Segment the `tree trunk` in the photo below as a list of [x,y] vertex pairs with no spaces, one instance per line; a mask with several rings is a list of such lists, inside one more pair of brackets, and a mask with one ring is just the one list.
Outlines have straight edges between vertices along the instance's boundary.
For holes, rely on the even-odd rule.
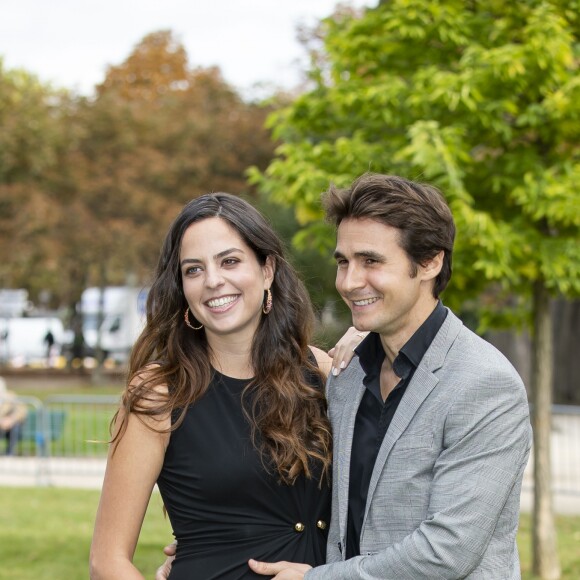
[[552,500],[550,443],[553,370],[553,340],[549,293],[541,280],[534,284],[533,302],[534,332],[532,350],[532,396],[533,408],[532,417],[534,438],[534,505],[532,539],[533,543],[533,572],[543,580],[559,580],[561,571],[557,551],[556,534]]

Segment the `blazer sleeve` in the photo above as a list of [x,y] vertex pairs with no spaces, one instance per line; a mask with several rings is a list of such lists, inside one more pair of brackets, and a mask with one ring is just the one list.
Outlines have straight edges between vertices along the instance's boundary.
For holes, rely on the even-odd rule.
[[[405,579],[415,580],[465,577],[477,567],[483,557],[508,498],[516,486],[518,494],[531,445],[531,432],[527,399],[524,387],[515,371],[509,372],[503,367],[498,370],[489,369],[485,377],[465,376],[472,386],[467,389],[458,389],[454,394],[455,399],[446,417],[441,452],[434,466],[429,505],[428,516],[415,530],[401,541],[371,555],[361,555],[343,562],[332,563],[310,570],[306,576],[307,580],[358,579],[364,580]],[[517,528],[518,509],[514,514],[514,528]]]

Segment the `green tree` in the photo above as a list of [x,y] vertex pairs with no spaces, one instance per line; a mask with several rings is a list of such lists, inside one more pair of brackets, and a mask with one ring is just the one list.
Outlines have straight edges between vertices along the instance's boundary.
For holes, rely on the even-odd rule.
[[456,218],[458,230],[454,278],[445,300],[457,308],[480,296],[482,327],[514,322],[526,315],[534,334],[533,403],[535,479],[534,571],[543,578],[559,578],[550,490],[549,438],[552,368],[549,306],[552,295],[580,296],[580,74],[580,2],[576,0],[523,0],[514,4],[496,0],[390,0],[358,16],[341,11],[322,22],[316,35],[324,44],[314,55],[310,76],[312,88],[289,107],[271,117],[270,125],[282,143],[266,172],[252,171],[252,180],[279,200],[293,205],[304,228],[294,239],[299,244],[315,242],[321,248],[332,245],[333,235],[321,223],[320,193],[331,181],[343,186],[365,171],[393,173],[434,182],[444,191]]

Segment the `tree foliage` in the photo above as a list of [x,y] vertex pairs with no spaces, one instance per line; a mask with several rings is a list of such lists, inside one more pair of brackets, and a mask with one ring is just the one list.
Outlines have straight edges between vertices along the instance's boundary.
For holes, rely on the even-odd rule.
[[46,239],[58,218],[57,209],[51,202],[49,191],[50,176],[54,174],[58,164],[59,152],[65,144],[65,138],[63,118],[68,106],[67,94],[40,83],[35,76],[22,70],[6,70],[0,58],[0,280],[3,286],[21,287],[25,279],[30,282],[29,286],[33,292],[51,284],[50,271],[54,240]]
[[107,280],[132,272],[142,278],[151,267],[157,253],[163,232],[182,204],[196,196],[209,191],[222,190],[240,193],[247,190],[244,171],[254,161],[264,167],[271,156],[272,148],[268,133],[262,128],[266,112],[259,107],[245,103],[223,79],[217,69],[190,69],[184,48],[168,30],[147,35],[122,65],[109,68],[104,82],[99,85],[95,101],[85,105],[82,115],[85,136],[79,142],[77,169],[84,174],[78,179],[87,185],[78,193],[98,229],[95,253],[109,257],[109,266],[102,272]]
[[281,141],[276,158],[264,173],[254,170],[251,179],[279,200],[293,205],[304,228],[294,239],[298,245],[332,246],[334,235],[321,225],[320,194],[331,180],[342,187],[367,170],[398,174],[439,184],[453,210],[458,230],[452,282],[444,298],[449,305],[465,309],[469,299],[479,297],[478,316],[481,328],[527,319],[534,334],[532,385],[534,412],[534,572],[545,579],[560,577],[550,492],[550,417],[553,362],[551,340],[550,295],[580,296],[580,0],[524,0],[514,3],[497,0],[386,0],[358,17],[341,11],[323,22],[317,36],[323,39],[323,49],[313,54],[312,89],[269,120],[275,134]]
[[55,305],[76,302],[85,286],[126,283],[129,278],[138,283],[146,283],[158,256],[160,244],[168,224],[185,202],[203,193],[220,190],[235,193],[251,193],[244,172],[250,164],[265,168],[274,153],[269,133],[263,126],[268,111],[257,104],[245,102],[222,78],[219,70],[190,67],[185,49],[169,30],[146,35],[123,63],[110,67],[94,98],[83,98],[50,89],[25,72],[0,70],[0,242],[2,262],[0,278],[3,287],[27,287],[34,299],[41,289],[51,289]]
[[324,20],[319,31],[325,45],[310,74],[314,87],[282,111],[274,114],[268,122],[281,142],[276,159],[264,173],[252,172],[252,179],[276,198],[293,205],[304,228],[295,241],[329,247],[334,235],[319,225],[322,215],[319,198],[330,180],[341,186],[367,170],[401,175],[438,184],[448,198],[458,225],[454,278],[446,301],[456,305],[494,285],[488,324],[499,322],[490,314],[514,305],[513,295],[528,296],[532,283],[540,279],[553,294],[580,295],[580,74],[580,2],[576,0],[527,0],[513,4],[494,0],[390,0],[357,16],[342,12]]

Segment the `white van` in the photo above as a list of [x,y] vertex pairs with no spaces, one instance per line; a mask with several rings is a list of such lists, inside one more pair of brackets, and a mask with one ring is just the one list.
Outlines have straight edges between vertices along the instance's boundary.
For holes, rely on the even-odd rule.
[[[11,366],[17,367],[28,366],[53,366],[53,361],[60,353],[62,345],[71,338],[64,329],[62,322],[58,317],[14,317],[12,318],[0,318],[0,359]],[[53,338],[53,344],[49,354],[47,336],[49,330]]]

